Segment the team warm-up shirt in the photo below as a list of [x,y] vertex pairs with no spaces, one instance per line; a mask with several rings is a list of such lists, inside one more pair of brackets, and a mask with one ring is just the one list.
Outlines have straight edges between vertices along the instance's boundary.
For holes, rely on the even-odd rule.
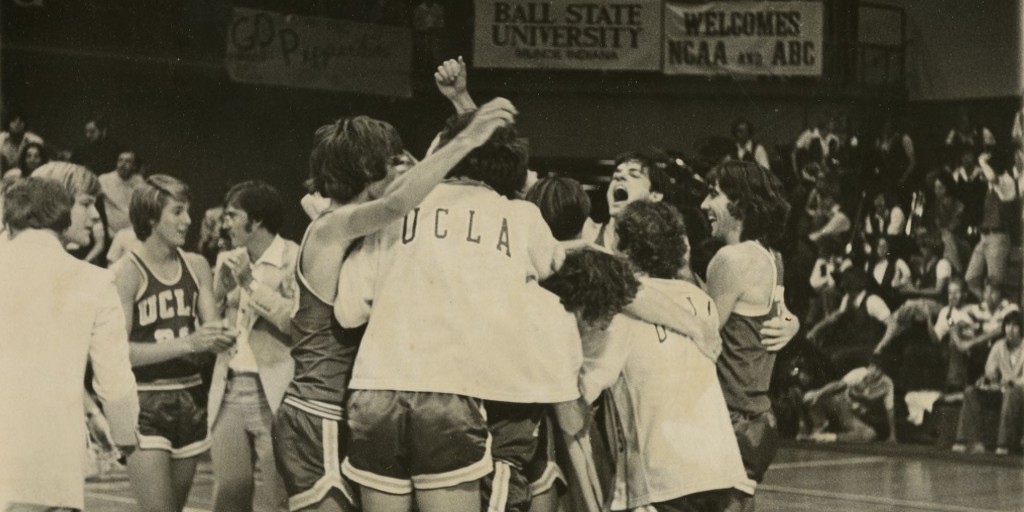
[[[622,427],[626,453],[620,469],[612,506],[612,510],[631,509],[707,490],[727,488],[744,479],[745,473],[723,393],[719,383],[715,361],[707,347],[701,347],[691,339],[668,329],[621,314],[612,321],[605,347],[588,347],[582,380],[585,397],[594,398],[601,389],[610,388],[616,411]],[[718,328],[718,314],[711,298],[697,287],[685,281],[644,279],[644,287],[652,284],[713,329]]]
[[463,180],[442,183],[404,219],[365,239],[363,247],[342,266],[334,312],[342,326],[355,327],[370,319],[353,371],[350,388],[450,393],[509,402],[557,402],[577,398],[576,388],[552,389],[523,377],[532,374],[535,361],[548,355],[543,339],[525,335],[529,330],[531,303],[537,296],[528,287],[552,274],[563,253],[534,204],[508,200],[479,182]]
[[[196,324],[199,289],[197,281],[182,252],[177,250],[179,269],[177,278],[167,283],[155,275],[136,253],[130,253],[131,260],[138,268],[143,278],[143,284],[133,303],[134,311],[129,339],[133,342],[157,343],[187,336],[193,332]],[[199,376],[199,368],[191,358],[185,357],[133,368],[140,390],[155,389],[152,385],[157,381],[170,380],[182,385],[194,385]],[[167,383],[158,388],[165,389],[176,385]]]

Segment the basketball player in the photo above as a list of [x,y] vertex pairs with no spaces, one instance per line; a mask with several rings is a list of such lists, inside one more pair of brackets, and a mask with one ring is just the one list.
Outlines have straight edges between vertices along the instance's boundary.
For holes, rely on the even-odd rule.
[[761,480],[777,449],[778,436],[768,391],[776,355],[762,341],[761,331],[764,323],[784,311],[782,282],[783,272],[781,257],[772,245],[782,233],[789,207],[777,178],[755,162],[729,161],[712,170],[709,176],[710,190],[701,206],[710,221],[712,237],[725,244],[711,260],[708,270],[707,290],[718,309],[723,344],[718,363],[719,375],[748,477],[736,486],[743,494],[733,494],[729,510],[754,510],[753,494],[757,483]]
[[208,450],[206,396],[200,375],[202,359],[207,353],[218,353],[232,346],[235,336],[220,323],[212,292],[212,277],[210,268],[204,257],[181,250],[191,221],[189,214],[189,189],[184,183],[168,175],[157,174],[150,177],[133,193],[129,213],[133,228],[142,244],[140,249],[119,261],[113,269],[126,320],[131,360],[138,384],[140,405],[139,428],[139,448],[128,460],[128,474],[141,510],[148,512],[179,512],[183,509],[191,487],[198,456]]
[[310,159],[310,189],[330,201],[309,226],[300,245],[297,273],[299,305],[291,323],[295,372],[273,427],[275,456],[289,496],[290,510],[354,510],[353,493],[347,487],[340,470],[340,460],[346,452],[344,410],[348,382],[362,329],[341,329],[331,312],[339,292],[337,276],[354,240],[375,232],[402,217],[422,201],[455,165],[472,150],[486,141],[494,130],[511,123],[516,112],[511,103],[499,98],[483,106],[475,115],[472,122],[451,142],[404,173],[402,140],[392,125],[363,116],[343,119],[317,130]]
[[[480,510],[479,480],[492,471],[491,437],[487,426],[497,418],[482,411],[484,400],[509,404],[500,411],[509,418],[526,412],[515,405],[562,402],[579,396],[570,360],[580,347],[543,345],[534,336],[521,336],[524,309],[529,307],[531,282],[551,275],[563,252],[534,205],[514,199],[526,180],[525,151],[511,128],[498,131],[452,170],[449,180],[437,187],[404,221],[390,226],[365,241],[363,247],[342,267],[341,281],[347,285],[334,310],[342,325],[355,326],[370,318],[353,373],[349,405],[352,446],[342,471],[360,485],[366,511],[405,510],[415,503],[423,512]],[[442,151],[455,134],[468,118],[463,115],[451,122],[441,138]],[[545,353],[543,361],[521,357],[521,353]]]
[[[603,389],[610,389],[623,443],[619,454],[611,510],[631,510],[649,506],[659,511],[696,510],[719,510],[726,501],[733,485],[744,477],[744,469],[714,364],[721,349],[720,340],[692,340],[661,326],[620,314],[612,323],[606,345],[596,357],[588,357],[580,380],[585,400],[593,403]],[[640,271],[644,287],[655,287],[677,298],[681,308],[714,328],[719,320],[714,302],[697,286],[674,278],[685,260],[687,242],[682,216],[669,204],[640,201],[629,205],[618,215],[618,249]]]

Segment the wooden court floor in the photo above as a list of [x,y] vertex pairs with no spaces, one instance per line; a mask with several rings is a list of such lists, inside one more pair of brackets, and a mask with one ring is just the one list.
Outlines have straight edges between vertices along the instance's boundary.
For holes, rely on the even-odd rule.
[[[1009,512],[1024,511],[1024,474],[1019,457],[1008,460],[991,457],[939,456],[932,450],[848,450],[791,444],[782,448],[758,494],[757,508],[758,512],[821,511],[874,512],[889,511]],[[88,482],[86,489],[86,512],[133,512],[135,508],[125,474],[111,473],[102,481]],[[212,475],[208,461],[200,465],[186,512],[211,511]]]

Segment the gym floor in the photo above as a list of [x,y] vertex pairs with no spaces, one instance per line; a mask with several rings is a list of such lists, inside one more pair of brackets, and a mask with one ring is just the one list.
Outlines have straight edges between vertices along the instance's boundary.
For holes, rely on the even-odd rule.
[[[761,512],[828,511],[868,512],[915,510],[961,512],[1011,512],[1024,510],[1024,471],[1019,457],[972,456],[953,454],[930,447],[899,445],[839,446],[818,446],[790,443],[781,449],[758,493],[757,510]],[[86,489],[86,512],[134,512],[135,506],[124,471],[115,471],[88,483]],[[209,462],[203,462],[199,467],[186,512],[210,511],[212,503],[212,475]]]

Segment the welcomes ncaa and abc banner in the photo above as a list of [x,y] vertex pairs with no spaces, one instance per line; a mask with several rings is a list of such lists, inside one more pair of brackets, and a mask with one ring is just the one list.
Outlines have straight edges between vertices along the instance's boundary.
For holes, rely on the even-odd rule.
[[737,2],[722,1],[698,5],[665,4],[664,73],[701,75],[722,74],[820,76],[822,71],[823,8],[821,2],[807,1],[759,1]]
[[342,20],[281,14],[273,12],[241,8],[235,8],[228,34],[225,63],[230,79],[238,82],[341,91],[399,97],[411,97],[410,72],[412,53],[410,29],[351,22]]
[[662,2],[658,0],[606,0],[595,2],[585,2],[566,0],[530,1],[520,0],[477,0],[475,5],[474,66],[486,68],[528,68],[618,70],[659,70],[660,63]]

